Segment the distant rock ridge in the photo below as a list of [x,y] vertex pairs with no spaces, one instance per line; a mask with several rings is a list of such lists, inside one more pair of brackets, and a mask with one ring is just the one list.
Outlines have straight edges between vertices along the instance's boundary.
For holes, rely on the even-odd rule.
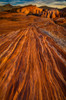
[[7,4],[2,7],[14,7],[10,4]]
[[45,9],[45,10],[41,8],[39,8],[35,6],[31,6],[33,5],[29,6],[25,6],[27,7],[17,9],[18,14],[19,13],[22,13],[26,15],[30,14],[34,14],[40,16],[47,18],[53,18],[60,17],[60,15],[59,10],[55,9],[49,9],[51,10]]
[[15,13],[22,13],[24,15],[33,15],[40,16],[44,18],[54,18],[58,17],[58,18],[62,17],[66,17],[66,11],[65,13],[66,9],[66,8],[62,9],[58,10],[60,9],[55,8],[51,8],[43,7],[45,8],[38,7],[35,5],[19,6],[13,6],[9,4],[6,4],[8,5],[4,5],[3,7],[0,7],[0,11],[5,11]]

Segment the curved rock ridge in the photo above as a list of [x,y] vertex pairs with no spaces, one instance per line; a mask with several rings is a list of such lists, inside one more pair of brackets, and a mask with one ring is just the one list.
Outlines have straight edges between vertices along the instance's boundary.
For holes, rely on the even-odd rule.
[[17,30],[19,31],[12,32],[6,35],[0,36],[0,100],[65,100],[66,91],[65,93],[65,90],[66,82],[65,78],[66,80],[65,74],[66,76],[66,52],[65,52],[60,48],[59,47],[52,38],[51,39],[48,35],[41,33],[41,31],[33,25],[28,26],[26,29],[22,31],[23,30]]

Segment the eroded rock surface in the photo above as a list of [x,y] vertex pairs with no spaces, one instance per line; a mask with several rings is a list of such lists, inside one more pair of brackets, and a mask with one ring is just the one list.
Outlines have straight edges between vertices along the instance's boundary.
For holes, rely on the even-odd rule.
[[[59,42],[58,44],[59,39],[60,40],[65,40],[66,29],[54,23],[53,20],[52,20],[48,18],[41,18],[34,16],[24,16],[20,14],[17,13],[13,14],[15,13],[8,15],[10,14],[2,15],[5,16],[5,19],[0,20],[0,100],[65,100],[66,90],[65,85],[66,87],[66,50],[64,47],[65,46]],[[18,17],[18,20],[17,21],[13,21],[13,19],[17,19]],[[11,19],[7,21],[7,17]],[[5,33],[4,31],[5,29]],[[63,47],[60,46],[62,46],[63,45]]]

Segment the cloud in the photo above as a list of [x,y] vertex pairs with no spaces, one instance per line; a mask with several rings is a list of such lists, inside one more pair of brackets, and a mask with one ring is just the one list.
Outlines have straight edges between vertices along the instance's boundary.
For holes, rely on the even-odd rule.
[[7,2],[0,2],[0,6],[7,4]]
[[48,4],[48,6],[52,6],[53,8],[53,6],[58,8],[62,8],[66,7],[66,2],[64,0],[63,2],[57,1],[59,2],[54,2],[50,4]]
[[39,6],[44,6],[45,5],[53,7],[61,8],[66,7],[66,0],[0,0],[2,2],[0,3],[1,5],[4,4],[9,3],[13,5],[23,5],[21,6],[31,4]]

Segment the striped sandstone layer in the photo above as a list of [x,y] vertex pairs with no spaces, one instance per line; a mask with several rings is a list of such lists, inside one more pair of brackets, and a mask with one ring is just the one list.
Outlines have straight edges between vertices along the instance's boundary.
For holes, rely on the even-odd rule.
[[30,25],[30,26],[26,28],[26,29],[22,31],[23,30],[17,30],[19,31],[12,32],[8,34],[0,36],[0,100],[65,100],[65,96],[66,94],[65,89],[66,83],[65,79],[66,67],[66,52],[61,49],[55,42],[52,38],[47,35],[42,33],[35,25]]

